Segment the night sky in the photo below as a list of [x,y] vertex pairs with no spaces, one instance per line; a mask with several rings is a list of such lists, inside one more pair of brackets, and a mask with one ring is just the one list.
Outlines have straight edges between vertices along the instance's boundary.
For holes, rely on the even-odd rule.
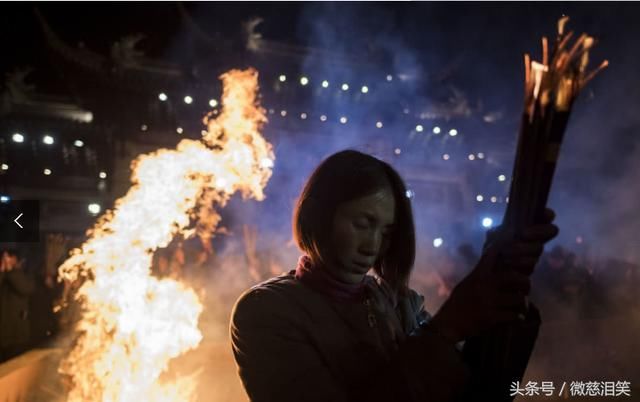
[[[518,96],[522,79],[521,54],[526,51],[539,53],[539,39],[543,34],[552,35],[556,19],[564,13],[572,17],[571,28],[577,31],[586,31],[600,39],[601,43],[594,53],[595,58],[611,58],[613,70],[621,67],[621,59],[629,55],[640,40],[635,19],[640,13],[640,5],[625,3],[402,3],[283,3],[218,2],[183,4],[203,30],[210,34],[218,33],[224,37],[238,36],[243,21],[254,16],[265,18],[258,30],[266,38],[288,43],[329,49],[351,55],[384,54],[383,60],[404,67],[410,64],[423,75],[445,70],[448,78],[469,92],[479,92],[490,102],[504,102],[506,96]],[[141,33],[146,36],[139,46],[148,57],[172,60],[181,59],[180,42],[184,35],[175,3],[103,3],[84,2],[80,3],[5,3],[0,6],[0,35],[3,52],[0,68],[3,72],[25,65],[37,67],[32,79],[45,86],[51,75],[47,73],[44,38],[34,12],[37,7],[57,34],[68,43],[76,46],[81,43],[89,49],[106,55],[114,41],[128,34]],[[495,79],[508,83],[506,92],[495,93],[503,87],[494,84]],[[400,47],[410,53],[409,61],[398,56]],[[491,99],[493,95],[502,97],[497,100]]]
[[[433,58],[446,62],[458,58],[478,63],[482,69],[464,68],[455,73],[469,86],[483,74],[493,74],[504,79],[521,79],[519,70],[514,68],[495,70],[499,65],[520,64],[520,58],[512,52],[537,51],[538,37],[551,34],[558,16],[565,14],[572,16],[572,29],[587,31],[602,41],[599,51],[609,57],[619,49],[631,48],[638,41],[634,21],[640,12],[640,4],[618,3],[541,2],[533,3],[334,3],[220,2],[212,3],[182,3],[205,31],[230,36],[238,34],[242,22],[253,16],[263,17],[264,21],[258,29],[265,38],[306,46],[326,45],[330,38],[340,42],[338,48],[346,52],[365,53],[374,51],[386,39],[390,38],[415,51],[418,61],[426,68],[442,68]],[[3,71],[22,65],[39,65],[44,46],[43,35],[33,11],[38,9],[57,33],[70,44],[84,43],[86,47],[105,54],[114,40],[131,33],[142,33],[146,36],[140,46],[148,57],[174,59],[174,44],[181,36],[181,23],[174,2],[114,3],[83,2],[79,3],[35,3],[5,3],[1,5],[0,28],[3,53],[1,67]],[[318,38],[318,30],[322,30],[323,38]]]
[[[571,16],[571,29],[588,32],[602,41],[593,53],[595,61],[607,57],[612,63],[608,79],[627,77],[628,57],[634,57],[640,40],[636,20],[640,12],[640,5],[631,3],[480,3],[302,3],[200,2],[183,4],[202,29],[209,34],[219,34],[223,37],[239,36],[242,22],[259,15],[265,21],[257,28],[264,38],[287,43],[326,49],[354,56],[381,55],[381,60],[399,70],[417,72],[422,78],[447,84],[451,82],[475,98],[480,98],[488,108],[499,105],[516,106],[507,111],[511,116],[519,113],[522,78],[522,53],[529,52],[539,55],[539,38],[543,35],[553,35],[557,18],[564,14]],[[130,34],[141,33],[146,36],[138,46],[148,57],[176,61],[185,57],[182,47],[186,35],[174,2],[154,3],[37,3],[3,3],[0,7],[0,39],[3,51],[0,68],[4,72],[23,66],[34,66],[36,71],[28,78],[42,89],[60,90],[51,86],[52,75],[48,70],[44,38],[34,12],[37,8],[56,33],[70,45],[82,45],[107,56],[112,42]],[[593,91],[598,89],[599,81],[592,86]]]

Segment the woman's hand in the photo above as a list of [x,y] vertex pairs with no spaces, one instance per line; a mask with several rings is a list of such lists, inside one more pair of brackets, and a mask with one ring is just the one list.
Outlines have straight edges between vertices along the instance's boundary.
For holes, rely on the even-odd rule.
[[550,208],[546,212],[546,223],[534,225],[526,229],[519,240],[507,239],[500,229],[488,235],[488,244],[475,268],[453,290],[450,296],[432,319],[432,323],[440,332],[456,342],[478,334],[498,324],[513,321],[523,317],[527,308],[527,296],[530,290],[530,276],[543,250],[544,244],[558,235],[558,228],[551,223],[556,216]]

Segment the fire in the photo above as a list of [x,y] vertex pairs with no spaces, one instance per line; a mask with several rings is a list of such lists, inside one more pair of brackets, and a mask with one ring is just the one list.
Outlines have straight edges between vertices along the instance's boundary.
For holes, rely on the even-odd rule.
[[554,48],[549,52],[549,42],[546,37],[542,37],[542,63],[531,60],[529,54],[525,55],[525,103],[529,116],[533,117],[533,112],[536,103],[545,108],[554,97],[554,108],[559,111],[567,112],[578,94],[594,76],[607,67],[609,63],[606,59],[594,70],[587,73],[590,52],[596,43],[595,39],[585,34],[580,35],[573,45],[569,47],[570,40],[573,36],[573,32],[564,32],[570,17],[564,16],[558,20],[558,34]]
[[59,269],[60,279],[71,282],[83,281],[76,294],[82,313],[76,328],[78,339],[60,366],[60,372],[71,379],[68,402],[192,401],[195,397],[196,375],[171,381],[162,381],[160,377],[172,359],[198,346],[202,338],[197,323],[203,307],[196,293],[184,284],[171,279],[159,279],[151,276],[151,264],[154,251],[169,244],[176,235],[190,236],[196,233],[202,236],[212,236],[220,219],[213,206],[223,207],[234,192],[240,191],[245,199],[251,197],[260,200],[264,198],[263,189],[271,175],[274,157],[271,145],[261,136],[260,129],[267,120],[264,111],[257,103],[257,71],[250,69],[245,71],[233,70],[220,76],[223,82],[222,111],[219,117],[205,116],[204,122],[208,128],[201,141],[184,139],[173,150],[163,149],[140,156],[132,163],[131,187],[125,196],[116,201],[114,208],[103,215],[88,233],[89,238],[82,246],[75,250]]

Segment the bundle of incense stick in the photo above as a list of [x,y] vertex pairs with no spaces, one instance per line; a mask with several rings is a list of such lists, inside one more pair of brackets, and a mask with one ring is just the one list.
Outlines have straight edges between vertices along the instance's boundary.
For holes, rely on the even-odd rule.
[[[587,72],[590,50],[596,41],[584,33],[569,47],[573,32],[564,33],[568,17],[562,17],[558,23],[558,35],[551,54],[549,54],[547,37],[542,39],[542,63],[531,61],[529,55],[525,55],[525,106],[522,118],[508,204],[501,229],[507,236],[518,238],[525,228],[533,224],[542,222],[564,134],[573,103],[580,91],[596,74],[609,64],[606,60],[592,72]],[[512,387],[515,382],[521,382],[536,341],[541,321],[539,312],[533,304],[529,303],[527,313],[522,322],[500,326],[481,336],[470,338],[464,344],[463,355],[472,372],[472,379],[459,401],[490,400],[496,402],[512,401],[515,397]]]
[[517,237],[525,227],[542,222],[550,190],[561,145],[573,103],[579,93],[594,76],[609,64],[606,60],[595,70],[588,72],[589,52],[595,44],[595,39],[584,33],[569,47],[573,32],[564,33],[568,17],[562,17],[558,23],[558,35],[552,51],[549,56],[547,37],[542,38],[542,63],[531,61],[529,55],[525,54],[525,106],[522,119],[507,209],[503,221],[503,228]]

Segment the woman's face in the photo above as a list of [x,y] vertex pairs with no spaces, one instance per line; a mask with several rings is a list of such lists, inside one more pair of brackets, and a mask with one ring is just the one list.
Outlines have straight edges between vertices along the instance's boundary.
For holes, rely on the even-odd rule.
[[386,187],[374,193],[339,205],[334,216],[331,235],[331,262],[329,267],[339,279],[352,283],[358,283],[388,247],[389,239],[395,220],[395,202],[393,193],[390,188]]

